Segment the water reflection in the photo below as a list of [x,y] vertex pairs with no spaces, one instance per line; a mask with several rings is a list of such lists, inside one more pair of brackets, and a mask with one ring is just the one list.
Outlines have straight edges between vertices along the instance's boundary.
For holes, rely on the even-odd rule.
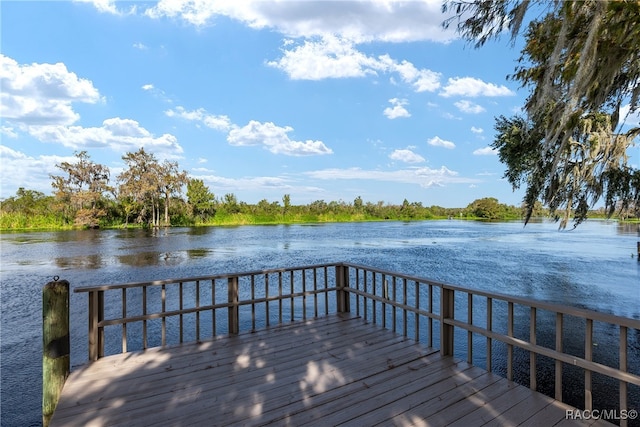
[[208,256],[213,253],[213,251],[209,249],[200,248],[198,249],[189,249],[186,251],[188,258],[193,259],[204,258]]
[[164,266],[173,266],[178,265],[185,261],[185,256],[184,252],[138,252],[132,254],[122,255],[118,255],[117,259],[119,263],[126,266],[135,267]]
[[85,269],[97,269],[103,267],[104,265],[103,259],[101,255],[97,254],[93,254],[85,256],[63,257],[58,257],[54,259],[55,265],[62,269],[80,268]]
[[640,223],[624,223],[618,222],[616,228],[617,234],[626,235],[637,235],[640,239]]

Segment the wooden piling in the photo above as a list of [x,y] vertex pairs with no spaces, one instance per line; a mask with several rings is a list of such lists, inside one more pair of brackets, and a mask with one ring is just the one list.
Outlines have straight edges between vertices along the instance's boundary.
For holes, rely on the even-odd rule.
[[43,426],[47,427],[55,410],[66,379],[70,371],[69,309],[69,282],[64,280],[58,281],[56,276],[53,281],[46,284],[43,289],[42,305],[43,311],[43,379],[42,408]]

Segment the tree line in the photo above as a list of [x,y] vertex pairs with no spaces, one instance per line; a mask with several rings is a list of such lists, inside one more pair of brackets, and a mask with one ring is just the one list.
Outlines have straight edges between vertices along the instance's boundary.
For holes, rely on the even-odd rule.
[[[420,202],[410,202],[405,199],[401,205],[364,201],[359,195],[351,202],[318,200],[305,205],[292,205],[290,194],[285,194],[280,201],[262,200],[255,204],[249,204],[238,200],[235,194],[229,193],[217,198],[201,179],[190,178],[186,172],[181,170],[177,162],[167,161],[160,162],[154,155],[142,149],[122,155],[126,167],[112,182],[109,167],[93,162],[86,151],[75,152],[75,161],[57,164],[60,174],[51,175],[53,195],[23,188],[18,189],[15,196],[7,197],[0,205],[0,229],[50,228],[87,228],[127,226],[149,227],[230,224],[245,224],[392,220],[416,220],[446,218],[475,218],[497,220],[520,219],[524,212],[522,207],[508,206],[493,198],[477,199],[465,208],[445,208],[438,206],[425,206]],[[538,215],[544,215],[545,211],[538,205]]]

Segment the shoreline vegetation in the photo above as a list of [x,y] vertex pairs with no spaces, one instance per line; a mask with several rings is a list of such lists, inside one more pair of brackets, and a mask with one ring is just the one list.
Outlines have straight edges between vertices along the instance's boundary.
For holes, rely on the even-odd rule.
[[[127,221],[122,215],[122,207],[113,199],[106,204],[107,212],[95,225],[80,224],[65,214],[54,197],[30,190],[19,189],[16,196],[0,201],[0,232],[29,231],[56,231],[86,229],[110,229],[188,226],[203,227],[257,225],[274,225],[355,222],[447,220],[508,221],[523,220],[526,208],[503,204],[494,198],[477,199],[464,208],[445,208],[438,206],[423,206],[421,202],[404,201],[402,206],[381,202],[363,202],[359,196],[352,203],[318,200],[306,205],[291,205],[289,195],[283,196],[283,204],[278,201],[268,202],[265,198],[255,205],[237,201],[232,193],[219,200],[213,199],[205,209],[200,211],[186,200],[177,197],[172,200],[168,223],[160,221],[156,226],[145,220]],[[539,206],[533,218],[550,218],[548,211]],[[603,210],[593,210],[589,218],[600,219],[608,218]],[[613,219],[625,222],[640,222],[639,218],[622,218],[616,215]]]
[[[254,205],[238,200],[235,194],[229,193],[217,198],[201,179],[190,178],[185,171],[180,171],[177,162],[160,161],[142,148],[134,153],[127,153],[122,157],[127,167],[112,184],[107,166],[94,163],[86,151],[75,153],[76,163],[64,162],[55,166],[61,170],[61,175],[51,175],[54,195],[46,195],[39,191],[19,188],[14,196],[0,200],[0,231],[57,230],[111,228],[154,228],[176,226],[228,226],[383,221],[388,220],[405,221],[447,219],[506,221],[550,217],[550,212],[537,200],[533,207],[523,204],[519,207],[504,204],[491,197],[476,199],[464,208],[446,208],[403,199],[402,204],[365,201],[359,195],[351,202],[317,200],[305,205],[292,205],[290,194],[284,194],[281,201],[261,200]],[[631,209],[621,209],[615,212],[615,219],[639,221],[636,213]],[[608,218],[607,212],[603,208],[589,213],[591,218]],[[554,218],[558,218],[565,213],[556,210]]]

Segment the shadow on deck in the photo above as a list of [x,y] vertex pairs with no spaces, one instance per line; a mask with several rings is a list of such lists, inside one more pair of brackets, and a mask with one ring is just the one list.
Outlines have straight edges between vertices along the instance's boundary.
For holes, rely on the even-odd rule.
[[[443,426],[589,425],[595,422],[566,420],[566,411],[573,408],[497,375],[450,357],[442,357],[438,351],[348,314],[337,314],[245,333],[220,337],[214,340],[105,357],[74,370],[67,381],[50,426],[89,425],[124,425],[131,426],[162,425],[184,426],[191,425],[352,425]],[[601,420],[594,425],[610,425]]]

